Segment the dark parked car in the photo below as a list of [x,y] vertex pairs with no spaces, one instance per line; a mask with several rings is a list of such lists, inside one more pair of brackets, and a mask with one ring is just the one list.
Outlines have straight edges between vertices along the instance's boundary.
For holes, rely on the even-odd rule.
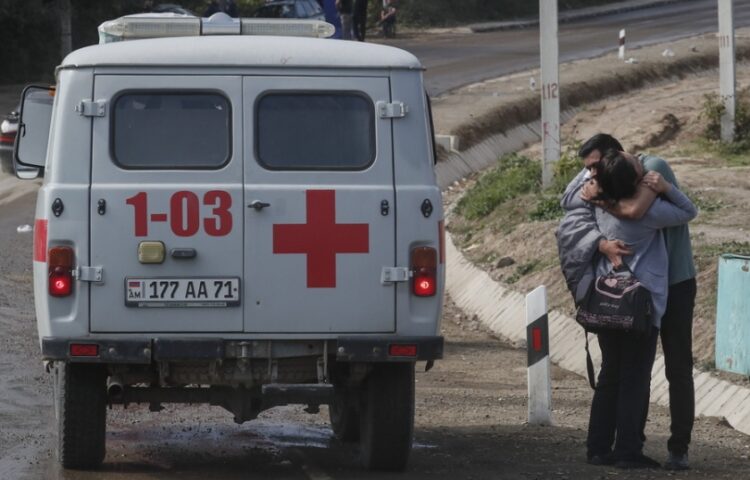
[[264,18],[310,19],[326,21],[324,12],[318,3],[314,0],[273,0],[257,9],[252,15],[253,17]]
[[0,170],[5,173],[13,174],[14,173],[12,156],[13,158],[13,148],[16,135],[18,128],[18,123],[19,117],[17,111],[13,111],[5,117],[5,118],[0,124]]

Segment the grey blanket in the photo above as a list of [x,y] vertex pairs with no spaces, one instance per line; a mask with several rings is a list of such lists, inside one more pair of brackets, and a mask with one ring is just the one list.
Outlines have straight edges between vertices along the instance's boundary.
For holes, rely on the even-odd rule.
[[581,188],[586,180],[586,172],[584,168],[568,186],[561,200],[561,205],[566,213],[556,232],[557,245],[561,268],[568,288],[577,304],[582,301],[591,283],[595,279],[594,259],[598,254],[598,243],[604,237],[599,230],[596,220],[593,206],[581,199],[579,195]]

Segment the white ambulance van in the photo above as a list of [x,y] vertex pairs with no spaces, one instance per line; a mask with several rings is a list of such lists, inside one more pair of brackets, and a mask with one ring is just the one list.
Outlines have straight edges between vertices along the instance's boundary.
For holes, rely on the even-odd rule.
[[333,433],[343,441],[357,441],[366,468],[400,470],[406,466],[413,438],[415,362],[442,358],[443,342],[439,327],[445,273],[441,195],[435,179],[431,119],[419,61],[408,52],[385,46],[327,39],[333,28],[324,22],[234,19],[218,14],[208,19],[128,16],[103,24],[99,31],[107,43],[74,51],[56,70],[56,87],[26,87],[14,159],[23,178],[45,177],[37,199],[33,261],[35,301],[42,357],[54,375],[60,461],[65,468],[96,468],[105,458],[106,407],[113,405],[146,404],[158,412],[164,403],[203,403],[225,407],[239,424],[276,405],[303,404],[311,414],[328,404]]

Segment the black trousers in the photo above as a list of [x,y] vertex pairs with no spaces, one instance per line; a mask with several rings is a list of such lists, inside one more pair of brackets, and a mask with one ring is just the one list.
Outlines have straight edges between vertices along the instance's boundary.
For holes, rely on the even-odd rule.
[[612,452],[615,459],[627,460],[642,453],[643,443],[641,435],[641,424],[649,397],[650,377],[655,355],[658,330],[653,327],[648,335],[640,336],[619,332],[606,332],[598,334],[599,345],[602,353],[602,364],[592,403],[590,417],[587,442],[587,456],[604,455]]
[[[696,280],[692,278],[669,287],[666,311],[663,317],[660,334],[665,363],[665,375],[669,384],[669,402],[671,423],[670,427],[671,435],[668,441],[668,451],[677,454],[686,454],[691,438],[695,413],[695,398],[693,374],[692,329],[696,290]],[[641,438],[645,439],[643,432],[647,418],[648,406],[646,404],[642,425]]]
[[368,0],[354,0],[353,17],[353,27],[354,37],[359,41],[364,42],[365,38],[367,22],[367,10]]

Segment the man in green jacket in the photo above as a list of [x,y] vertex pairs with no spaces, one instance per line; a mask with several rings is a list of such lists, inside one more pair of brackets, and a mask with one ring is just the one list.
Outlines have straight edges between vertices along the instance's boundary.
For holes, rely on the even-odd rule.
[[[671,426],[671,435],[667,443],[669,453],[665,468],[673,470],[684,470],[689,468],[688,451],[694,420],[695,399],[693,377],[692,328],[696,289],[696,270],[694,265],[688,225],[663,229],[669,260],[669,287],[667,304],[660,333],[665,362],[665,374],[669,383]],[[633,198],[619,203],[610,213],[623,218],[638,219],[649,209],[657,194],[649,187],[649,183],[654,181],[655,176],[646,174],[641,187]],[[614,138],[606,134],[599,134],[586,141],[578,152],[587,168],[594,168],[599,159]],[[651,155],[638,155],[646,172],[655,172],[679,189],[678,183],[673,171],[665,160]],[[600,240],[599,251],[614,263],[629,252],[626,245],[617,240]],[[581,197],[589,201],[597,195],[597,188],[594,182],[588,182],[581,190]],[[643,427],[646,421],[644,416]]]

